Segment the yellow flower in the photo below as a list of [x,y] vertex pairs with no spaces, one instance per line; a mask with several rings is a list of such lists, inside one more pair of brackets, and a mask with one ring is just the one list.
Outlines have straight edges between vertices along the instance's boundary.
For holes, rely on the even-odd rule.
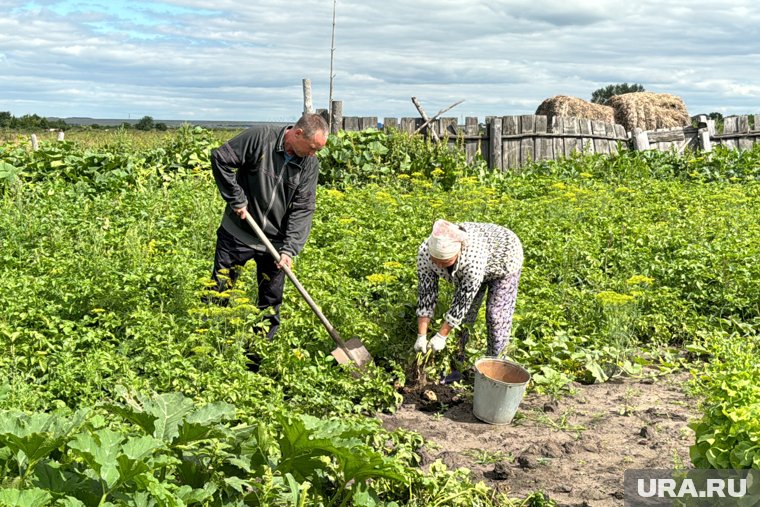
[[593,175],[591,173],[585,172],[581,172],[579,175],[583,178],[591,178]]
[[595,296],[601,303],[605,305],[616,306],[621,306],[629,303],[634,301],[634,297],[630,295],[625,294],[621,294],[613,291],[602,291]]
[[433,178],[437,178],[445,174],[444,171],[439,168],[435,168],[431,173],[431,175]]
[[366,278],[370,283],[375,284],[382,284],[394,282],[398,278],[394,276],[386,274],[375,273],[367,276]]
[[629,285],[651,284],[655,279],[642,275],[633,275],[625,282]]
[[396,261],[388,261],[383,264],[384,267],[388,269],[394,269],[401,268],[402,264]]

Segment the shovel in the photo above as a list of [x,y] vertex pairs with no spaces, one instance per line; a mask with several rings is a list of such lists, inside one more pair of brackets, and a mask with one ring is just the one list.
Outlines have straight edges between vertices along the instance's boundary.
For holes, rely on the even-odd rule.
[[[372,362],[372,358],[369,352],[359,339],[355,337],[346,342],[341,337],[319,308],[288,266],[284,265],[281,268],[319,319],[335,342],[339,346],[330,353],[339,364],[355,363],[358,367],[363,369],[368,363]],[[280,255],[247,211],[246,213],[246,221],[266,247],[269,253],[274,257],[275,261],[279,264],[281,259]]]

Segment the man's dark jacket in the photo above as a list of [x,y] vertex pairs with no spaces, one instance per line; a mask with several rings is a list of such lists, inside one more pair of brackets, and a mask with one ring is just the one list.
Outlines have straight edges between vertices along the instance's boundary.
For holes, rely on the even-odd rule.
[[249,226],[232,211],[244,206],[278,251],[294,257],[302,250],[310,232],[315,205],[319,168],[319,162],[315,156],[301,157],[295,156],[287,162],[284,146],[284,134],[289,127],[256,126],[248,129],[213,151],[211,155],[212,171],[221,194],[227,204],[221,226],[239,240],[257,250],[264,250],[263,245]]

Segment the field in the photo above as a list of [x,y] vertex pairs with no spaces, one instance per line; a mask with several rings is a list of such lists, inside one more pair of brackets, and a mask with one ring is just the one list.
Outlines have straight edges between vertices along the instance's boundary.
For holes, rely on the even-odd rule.
[[[518,174],[491,174],[482,163],[467,167],[462,154],[417,138],[372,131],[334,135],[321,155],[322,170],[313,232],[295,267],[296,274],[343,337],[360,336],[376,361],[359,379],[331,359],[332,340],[292,286],[287,285],[281,327],[273,343],[261,340],[252,266],[247,266],[226,307],[204,303],[223,204],[210,173],[209,152],[231,134],[185,127],[166,134],[136,137],[125,131],[72,135],[63,143],[45,139],[34,153],[25,139],[8,136],[0,148],[0,344],[0,505],[542,505],[563,504],[621,505],[622,470],[628,467],[760,468],[760,338],[760,149],[742,152],[718,150],[710,154],[626,153],[612,157],[589,155],[531,166]],[[453,387],[430,384],[442,402],[424,403],[408,377],[421,358],[415,357],[416,251],[436,218],[500,223],[516,231],[527,252],[508,357],[529,369],[534,377],[514,424],[503,428],[478,423],[471,415],[471,382]],[[468,350],[468,365],[485,352],[485,325],[481,315]],[[427,378],[436,379],[453,364],[449,349],[425,365]],[[249,371],[242,350],[250,346],[262,360],[257,373]],[[600,490],[600,497],[584,497],[581,490]],[[451,288],[442,286],[442,302],[451,297]]]

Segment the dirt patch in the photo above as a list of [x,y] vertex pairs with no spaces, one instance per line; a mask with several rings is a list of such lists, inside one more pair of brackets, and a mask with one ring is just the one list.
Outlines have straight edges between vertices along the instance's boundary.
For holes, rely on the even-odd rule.
[[626,469],[690,467],[688,449],[693,441],[693,432],[687,428],[688,421],[696,417],[695,403],[682,389],[689,377],[687,371],[660,377],[628,378],[602,384],[574,386],[574,394],[555,400],[530,392],[525,396],[513,421],[506,425],[492,425],[481,422],[472,415],[472,381],[465,381],[461,387],[433,384],[402,391],[405,401],[395,414],[380,416],[386,429],[402,428],[418,432],[429,442],[421,451],[423,468],[439,458],[451,469],[465,467],[471,470],[473,479],[485,481],[488,485],[513,497],[524,497],[540,489],[559,505],[603,507],[623,505],[623,474]]

